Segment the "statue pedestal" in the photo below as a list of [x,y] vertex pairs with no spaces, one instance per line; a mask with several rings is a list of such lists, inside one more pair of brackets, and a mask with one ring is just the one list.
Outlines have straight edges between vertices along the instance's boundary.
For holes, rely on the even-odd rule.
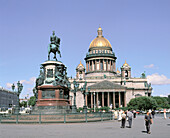
[[69,93],[69,89],[67,87],[61,86],[45,85],[41,85],[43,86],[38,86],[38,97],[36,105],[36,109],[34,110],[38,110],[35,112],[40,112],[45,114],[50,113],[64,113],[68,112],[69,109],[70,111],[70,106]]

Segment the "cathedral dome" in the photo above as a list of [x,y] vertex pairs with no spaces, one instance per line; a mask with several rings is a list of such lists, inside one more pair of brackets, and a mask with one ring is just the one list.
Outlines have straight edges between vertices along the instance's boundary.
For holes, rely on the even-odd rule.
[[107,39],[103,37],[102,32],[103,32],[101,27],[99,27],[97,31],[98,32],[98,36],[92,41],[89,48],[102,47],[107,47],[112,48],[111,44],[110,43]]

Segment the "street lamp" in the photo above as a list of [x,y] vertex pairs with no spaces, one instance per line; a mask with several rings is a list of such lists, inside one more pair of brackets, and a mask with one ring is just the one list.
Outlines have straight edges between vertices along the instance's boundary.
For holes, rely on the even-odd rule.
[[73,96],[70,96],[70,100],[71,102],[70,102],[72,106],[72,101]]
[[28,101],[29,95],[28,93],[27,95],[27,107],[28,109],[28,105],[29,99]]
[[95,111],[95,92],[93,92],[94,96],[94,113]]
[[[15,113],[16,114],[18,115],[20,110],[19,103],[19,96],[23,88],[23,85],[19,82],[21,81],[18,81],[17,86],[17,92],[16,90],[17,96],[17,103]],[[12,88],[13,92],[15,90],[15,86],[13,82]]]
[[71,90],[74,94],[74,103],[72,107],[72,113],[76,113],[77,112],[76,103],[76,92],[77,92],[79,87],[79,83],[78,83],[74,80],[73,82],[74,88],[75,89]]
[[86,90],[87,82],[85,80],[85,84],[84,84],[82,88],[81,86],[81,92],[83,93],[84,97],[84,101],[83,112],[86,113],[87,113],[86,99],[86,95],[90,94],[88,92],[90,92],[90,88],[88,86],[88,91],[87,93]]

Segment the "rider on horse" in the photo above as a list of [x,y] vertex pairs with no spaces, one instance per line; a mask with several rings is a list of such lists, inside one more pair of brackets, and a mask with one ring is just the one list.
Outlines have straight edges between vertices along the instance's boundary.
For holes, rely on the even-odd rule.
[[59,39],[56,35],[55,37],[55,31],[53,31],[53,34],[50,38],[51,43],[49,44],[48,49],[48,60],[50,60],[50,54],[51,52],[54,53],[54,59],[56,59],[57,61],[56,55],[56,51],[60,56],[61,58],[60,49],[59,51],[60,41],[60,37]]

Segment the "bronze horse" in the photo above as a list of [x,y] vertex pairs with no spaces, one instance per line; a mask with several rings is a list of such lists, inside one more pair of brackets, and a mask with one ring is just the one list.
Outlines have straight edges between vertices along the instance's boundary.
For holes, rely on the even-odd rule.
[[48,60],[50,60],[50,54],[51,52],[54,53],[54,59],[56,59],[57,61],[56,55],[56,51],[60,56],[61,58],[61,54],[59,49],[60,43],[60,37],[59,39],[56,35],[55,37],[55,33],[53,30],[53,36],[50,37],[50,40],[51,42],[48,47]]

